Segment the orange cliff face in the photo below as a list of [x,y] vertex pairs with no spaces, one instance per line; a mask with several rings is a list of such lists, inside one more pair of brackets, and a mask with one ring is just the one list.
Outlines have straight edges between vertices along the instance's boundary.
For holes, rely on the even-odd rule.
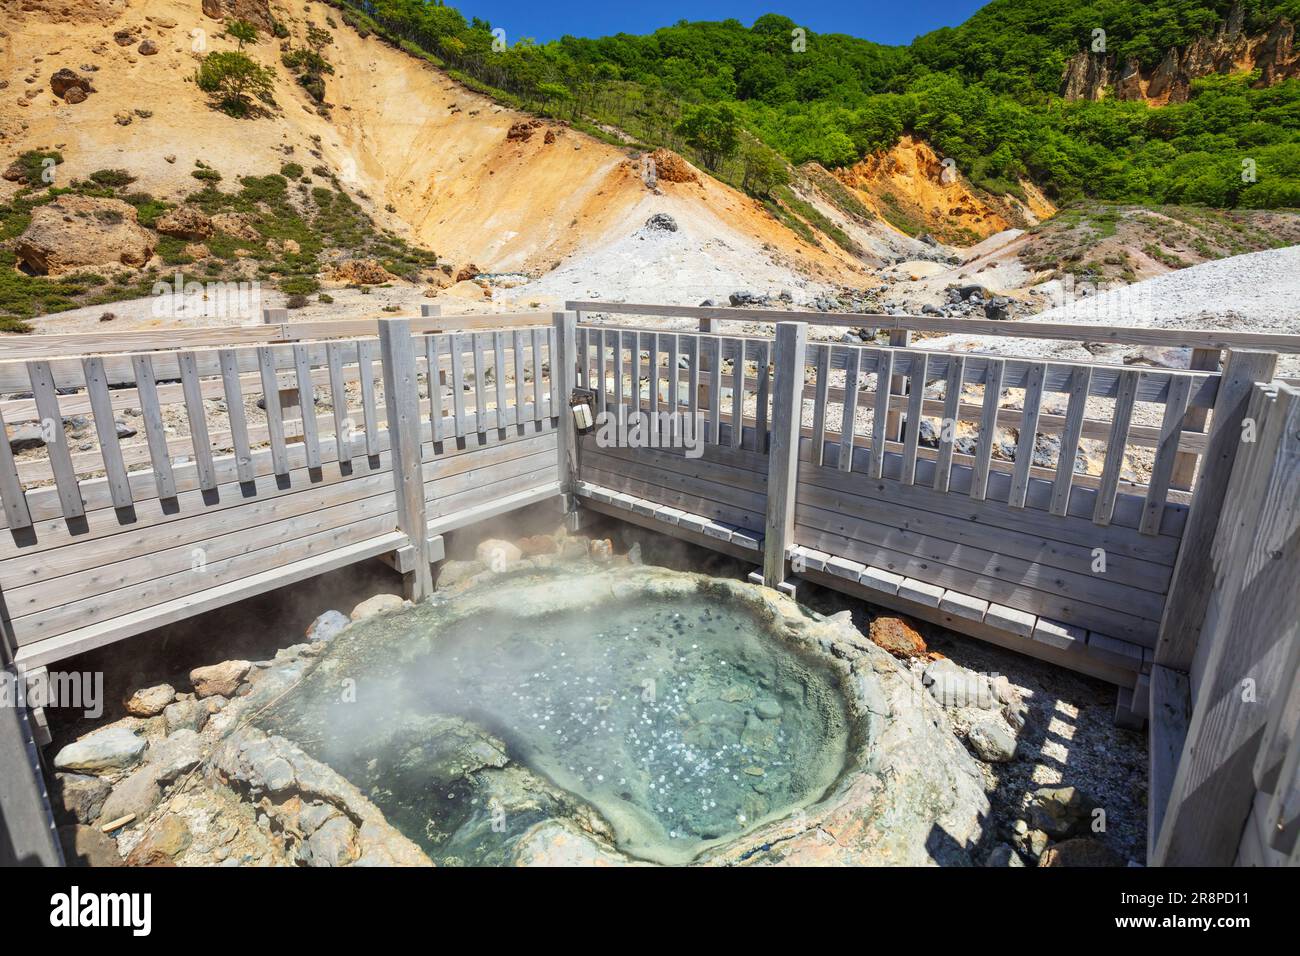
[[836,178],[855,193],[865,206],[882,219],[896,225],[905,222],[913,232],[928,232],[941,240],[960,242],[981,239],[1008,228],[1033,224],[1056,213],[1054,205],[1029,183],[1022,183],[1028,201],[1023,203],[1010,197],[993,197],[975,192],[954,164],[944,162],[927,143],[905,135],[892,148],[872,154],[853,166],[835,171]]

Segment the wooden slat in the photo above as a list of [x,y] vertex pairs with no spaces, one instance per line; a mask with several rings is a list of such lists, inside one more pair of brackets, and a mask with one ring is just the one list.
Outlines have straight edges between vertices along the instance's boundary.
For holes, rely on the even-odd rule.
[[534,393],[534,416],[536,421],[541,421],[544,416],[545,397],[543,387],[542,349],[543,335],[543,329],[535,328],[531,331],[532,341],[531,353],[533,361]]
[[1161,428],[1162,439],[1153,463],[1140,527],[1141,533],[1153,535],[1158,533],[1163,515],[1165,503],[1178,456],[1178,441],[1186,413],[1190,381],[1182,378],[1172,385],[1167,400]]
[[815,386],[813,416],[813,459],[818,466],[824,465],[824,451],[825,429],[829,388],[829,377],[830,359],[828,346],[809,346],[809,350],[814,351],[815,369]]
[[742,447],[743,435],[744,401],[745,385],[744,339],[733,339],[735,350],[733,359],[732,383],[731,442],[733,449]]
[[233,349],[222,349],[221,361],[223,392],[229,422],[232,445],[236,461],[240,481],[251,482],[256,477],[252,464],[252,454],[240,379],[238,357]]
[[770,365],[770,343],[764,342],[758,346],[757,365],[757,376],[758,384],[756,396],[756,450],[762,453],[768,452],[769,438],[769,411],[771,380]]
[[607,364],[608,350],[605,328],[596,330],[597,338],[597,365],[598,371],[596,401],[597,413],[604,418],[608,412],[608,394]]
[[928,372],[928,355],[923,353],[913,365],[908,383],[908,396],[901,480],[903,484],[914,485],[921,423],[924,406],[924,393]]
[[986,498],[989,473],[996,434],[998,410],[1001,396],[1004,364],[1001,360],[990,363],[985,375],[983,399],[978,441],[969,496],[974,500],[982,501]]
[[590,388],[590,374],[588,340],[588,330],[584,328],[576,330],[577,351],[577,370],[575,384],[579,387]]
[[649,336],[647,355],[647,374],[648,382],[649,420],[648,425],[651,441],[657,445],[659,440],[660,381],[661,373],[659,357],[662,350],[660,346],[661,333],[654,333]]
[[1015,508],[1024,507],[1034,456],[1046,367],[1038,362],[1031,368],[1024,392],[1022,413],[1015,459],[1012,484],[1008,503]]
[[261,376],[263,397],[268,428],[273,470],[274,474],[281,475],[287,474],[289,470],[278,379],[273,356],[269,347],[258,348],[258,354]]
[[1052,514],[1062,516],[1068,513],[1069,502],[1075,468],[1075,461],[1084,425],[1092,369],[1088,366],[1076,366],[1072,373],[1065,426],[1060,440],[1057,468],[1054,480],[1050,508]]
[[425,336],[425,345],[428,393],[430,409],[431,432],[433,443],[440,444],[444,439],[444,418],[445,414],[440,357],[441,336]]
[[[515,381],[514,400],[515,404],[514,419],[516,425],[522,425],[524,413],[527,403],[526,372],[526,340],[524,330],[515,330],[512,334],[512,345],[513,365]],[[588,388],[593,384],[588,368]]]
[[678,366],[681,351],[679,337],[676,333],[671,333],[666,336],[668,342],[667,357],[667,367],[669,375],[667,401],[675,419],[679,408],[680,400],[679,388],[680,384],[680,372]]
[[870,455],[869,475],[874,478],[882,477],[889,417],[889,404],[894,354],[892,350],[883,350],[877,355],[876,366],[876,392],[873,413],[873,425]]
[[116,508],[130,508],[133,502],[131,490],[123,458],[102,360],[98,356],[82,359],[88,395],[92,406],[92,415],[113,503]]
[[367,340],[357,342],[359,384],[361,393],[364,425],[366,436],[366,455],[372,457],[379,454],[378,418],[375,394],[373,368],[373,343]]
[[862,349],[854,347],[847,350],[846,357],[844,395],[842,410],[839,463],[839,470],[850,471],[852,464],[852,454],[858,393],[858,381]]
[[458,439],[466,436],[465,378],[463,341],[459,336],[451,335],[448,339],[451,355],[452,401],[453,411],[456,421],[455,434]]
[[688,359],[688,410],[691,420],[692,434],[697,441],[704,441],[703,429],[698,425],[700,413],[699,404],[700,399],[701,337],[697,335],[684,336],[685,348]]
[[807,325],[790,323],[777,325],[777,364],[774,383],[772,433],[768,457],[767,500],[765,511],[763,580],[768,587],[778,587],[785,579],[786,554],[794,543],[793,539]]
[[312,380],[310,361],[306,348],[301,345],[294,345],[294,351],[302,434],[306,448],[308,467],[317,469],[321,464],[320,444],[315,411],[314,386]]
[[[351,440],[351,429],[348,417],[347,396],[343,379],[342,354],[338,343],[332,342],[327,345],[327,356],[331,401],[333,413],[336,453],[339,463],[350,462],[353,456],[353,444]],[[430,366],[434,378],[436,379],[436,358],[434,364]],[[304,414],[310,413],[305,409]]]
[[470,336],[471,341],[474,382],[475,412],[475,431],[482,433],[487,429],[487,403],[486,366],[484,354],[482,336],[477,333]]
[[0,411],[0,497],[9,528],[13,530],[28,528],[32,523],[24,489],[19,477],[9,438],[7,426]]
[[496,399],[495,403],[498,427],[504,426],[507,421],[508,395],[506,369],[505,351],[506,333],[498,330],[493,333],[493,355]]
[[[1178,489],[1188,490],[1192,488],[1199,456],[1191,453],[1178,453],[1169,486]],[[1218,371],[1222,360],[1221,349],[1193,349],[1188,369],[1199,370]],[[1204,432],[1208,416],[1208,408],[1197,408],[1189,411],[1184,419],[1183,429],[1196,432]]]
[[209,491],[215,489],[217,482],[213,465],[212,449],[207,426],[206,411],[200,386],[199,375],[192,352],[181,352],[178,357],[182,381],[187,419],[191,436],[200,488]]
[[[558,373],[558,366],[562,359],[557,343],[556,330],[553,326],[546,330],[547,353],[550,372],[550,388],[551,410],[552,416],[568,416],[570,423],[573,417],[568,413],[569,406],[568,395],[561,393],[561,377]],[[564,382],[570,381],[572,372],[567,369],[563,377]]]
[[1094,522],[1100,525],[1110,524],[1126,447],[1128,430],[1132,415],[1139,373],[1133,370],[1125,370],[1121,379],[1120,392],[1115,402],[1111,435],[1108,442],[1099,491],[1094,512]]
[[957,435],[956,431],[957,419],[965,373],[965,363],[964,356],[958,356],[950,363],[945,389],[944,412],[939,431],[939,446],[933,482],[934,489],[941,492],[947,492],[950,484],[952,463]]
[[158,497],[165,500],[175,497],[176,490],[165,428],[163,424],[158,393],[151,360],[148,355],[132,355],[132,363],[140,404]]
[[705,340],[709,347],[710,362],[708,391],[709,419],[707,440],[714,444],[720,444],[721,408],[722,350],[721,338],[715,335],[709,335]]
[[84,507],[66,440],[58,397],[49,363],[44,361],[31,361],[26,365],[33,394],[41,420],[42,431],[52,440],[47,441],[46,447],[64,518],[76,518],[84,516]]

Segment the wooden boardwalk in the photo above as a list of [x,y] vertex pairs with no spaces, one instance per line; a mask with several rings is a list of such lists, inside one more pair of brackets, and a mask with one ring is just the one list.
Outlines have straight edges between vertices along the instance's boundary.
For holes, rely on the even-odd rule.
[[[280,317],[261,328],[18,338],[0,343],[0,420],[41,430],[40,450],[15,454],[0,441],[0,603],[7,649],[28,674],[78,653],[372,556],[386,556],[418,599],[431,591],[444,533],[557,496],[573,519],[585,508],[751,561],[766,584],[791,591],[804,579],[1117,684],[1120,720],[1152,720],[1153,860],[1180,861],[1217,800],[1232,802],[1236,829],[1214,844],[1216,855],[1267,863],[1296,852],[1273,835],[1294,819],[1295,733],[1295,608],[1295,483],[1294,389],[1272,381],[1277,352],[1300,352],[1300,336],[1032,325],[961,320],[575,302],[556,314],[294,324]],[[912,333],[942,331],[1193,348],[1190,370],[1175,370],[932,351],[911,344]],[[1217,716],[1242,673],[1264,680],[1268,704],[1230,733]],[[813,325],[877,329],[876,342],[830,343],[809,338]],[[677,319],[676,328],[608,324],[607,315]],[[1100,469],[1089,475],[1075,467],[1083,442],[1099,443]],[[724,332],[730,322],[775,324],[773,337]],[[578,429],[569,404],[588,404],[598,427]],[[1259,426],[1260,444],[1242,445],[1243,429]],[[1248,756],[1255,763],[1246,789],[1240,775]]]

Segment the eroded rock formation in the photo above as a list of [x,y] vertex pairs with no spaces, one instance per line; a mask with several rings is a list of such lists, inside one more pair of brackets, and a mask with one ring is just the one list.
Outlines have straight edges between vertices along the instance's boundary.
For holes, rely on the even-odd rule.
[[1080,51],[1067,61],[1062,75],[1061,95],[1068,100],[1099,100],[1107,96],[1128,101],[1144,100],[1154,105],[1187,102],[1192,81],[1207,76],[1260,71],[1259,86],[1268,86],[1300,74],[1300,59],[1294,52],[1294,24],[1280,16],[1267,31],[1252,36],[1246,32],[1243,7],[1237,2],[1213,34],[1200,36],[1184,48],[1170,47],[1156,67],[1144,70],[1136,57],[1127,57],[1121,65],[1114,54]]

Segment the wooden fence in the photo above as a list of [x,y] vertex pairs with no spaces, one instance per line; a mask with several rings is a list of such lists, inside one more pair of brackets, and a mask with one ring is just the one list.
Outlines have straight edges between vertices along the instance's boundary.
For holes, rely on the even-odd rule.
[[[1190,415],[1214,408],[1220,373],[1146,370],[850,345],[808,343],[801,324],[779,325],[776,340],[696,333],[625,329],[582,324],[577,333],[579,384],[593,392],[594,410],[620,422],[642,413],[651,432],[636,448],[611,444],[598,429],[580,437],[580,482],[654,504],[670,522],[684,512],[716,523],[707,536],[763,550],[768,583],[784,581],[784,561],[795,560],[798,573],[863,586],[874,600],[957,624],[958,631],[992,626],[1021,641],[1027,651],[1113,677],[1121,667],[1128,684],[1156,645],[1163,607],[1192,493],[1172,487],[1178,456],[1200,457],[1207,435],[1184,424]],[[700,455],[691,458],[680,440],[663,440],[672,420],[699,421]],[[1077,472],[1076,455],[1085,438],[1106,443],[1100,475]],[[1140,484],[1122,474],[1135,450],[1151,457],[1150,479]],[[995,448],[1000,424],[1018,430],[1014,448]],[[1134,410],[1145,405],[1159,425],[1133,425]],[[771,477],[781,480],[781,505],[773,504]],[[1060,436],[1049,455],[1042,450],[1043,435]],[[781,438],[783,461],[774,460],[771,447]],[[795,357],[779,385],[787,351]]]
[[555,325],[412,335],[410,319],[380,320],[377,338],[348,336],[321,340],[0,360],[0,391],[18,395],[0,402],[0,421],[22,446],[0,441],[0,495],[4,510],[0,565],[5,629],[21,666],[28,669],[371,556],[385,555],[409,575],[413,593],[426,594],[443,532],[559,493],[556,427],[557,383],[550,371],[556,338]]

